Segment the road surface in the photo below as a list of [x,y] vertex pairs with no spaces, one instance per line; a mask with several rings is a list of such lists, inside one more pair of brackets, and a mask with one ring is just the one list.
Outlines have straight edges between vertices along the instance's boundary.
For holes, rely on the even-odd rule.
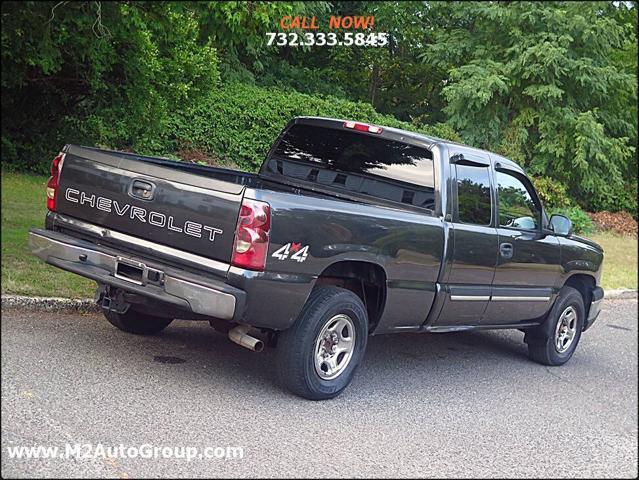
[[[521,331],[504,331],[371,337],[364,363],[351,386],[337,399],[316,403],[292,396],[277,386],[273,350],[254,354],[234,344],[202,322],[176,321],[158,336],[138,337],[118,331],[100,316],[39,313],[11,309],[2,311],[2,477],[110,476],[123,477],[299,476],[304,477],[366,476],[491,477],[637,477],[637,300],[607,301],[598,322],[584,336],[574,358],[564,367],[550,368],[528,361]],[[10,459],[8,447],[85,445],[86,443],[86,453],[109,447],[190,447],[202,452],[205,447],[242,447],[243,458],[105,458],[104,452],[92,458]]]

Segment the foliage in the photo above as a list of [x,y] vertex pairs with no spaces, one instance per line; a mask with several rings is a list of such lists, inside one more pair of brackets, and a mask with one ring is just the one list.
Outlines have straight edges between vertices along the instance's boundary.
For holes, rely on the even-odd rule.
[[[636,52],[636,6],[631,6],[626,21],[621,21],[619,11],[629,6],[599,2],[553,2],[532,4],[525,2],[469,2],[465,3],[434,3],[432,13],[442,20],[442,26],[424,53],[423,61],[441,65],[449,74],[447,85],[442,89],[448,121],[470,144],[499,152],[518,162],[532,174],[549,176],[565,184],[584,207],[636,210],[637,136],[637,90],[636,57],[630,59],[628,52]],[[625,188],[627,183],[634,184],[629,190]]]
[[419,125],[446,121],[460,133],[465,143],[500,153],[516,161],[534,175],[550,177],[566,186],[567,192],[584,208],[636,211],[637,180],[637,8],[635,2],[344,2],[333,2],[332,14],[375,15],[375,29],[391,33],[391,42],[387,48],[339,47],[307,51],[283,47],[280,51],[287,61],[278,58],[257,81],[263,84],[291,85],[308,93],[331,91],[337,96],[369,102],[379,111]]
[[565,185],[548,177],[532,177],[531,179],[535,189],[539,196],[545,208],[555,209],[560,208],[566,208],[570,207],[574,204],[567,193]]
[[[322,93],[329,91],[342,97],[370,103],[379,111],[418,125],[445,122],[441,93],[445,72],[436,65],[421,62],[418,58],[438,21],[426,13],[430,7],[424,2],[386,2],[336,1],[331,3],[330,15],[359,15],[376,17],[374,30],[387,33],[392,37],[387,47],[377,48],[350,46],[339,46],[306,50],[297,48],[281,47],[278,55],[270,61],[264,75],[257,80],[261,84],[292,85],[306,93]],[[308,82],[301,78],[300,72],[309,73]],[[326,21],[329,15],[323,15],[322,19]]]
[[120,148],[141,144],[153,146],[156,137],[165,127],[171,112],[196,100],[199,95],[210,90],[218,80],[218,65],[216,53],[210,42],[199,44],[199,23],[193,13],[181,4],[86,2],[2,2],[2,156],[4,162],[17,163],[25,170],[43,170],[61,144],[70,143],[97,144]]
[[[175,151],[197,147],[223,162],[233,162],[246,170],[255,170],[259,167],[271,144],[289,120],[295,116],[320,116],[359,120],[392,127],[417,129],[394,118],[377,113],[370,104],[348,101],[330,97],[321,97],[283,90],[273,87],[267,88],[238,83],[225,85],[214,91],[195,105],[176,113],[170,121],[162,141],[162,148],[154,154],[163,151]],[[442,124],[419,129],[423,133],[457,140],[457,135],[447,126]]]
[[[43,170],[59,145],[74,142],[177,156],[179,151],[198,151],[207,155],[240,158],[244,168],[252,168],[272,137],[294,111],[343,116],[390,125],[396,121],[452,139],[462,138],[464,143],[497,152],[516,161],[535,177],[542,196],[554,208],[566,208],[575,203],[588,210],[637,210],[637,2],[371,2],[338,0],[329,2],[2,2],[2,160],[22,170]],[[316,16],[323,32],[330,15],[374,15],[374,31],[390,33],[390,43],[384,48],[340,46],[322,48],[266,46],[266,32],[279,32],[279,21],[284,15]],[[263,104],[247,102],[243,96],[252,89]],[[233,91],[242,96],[238,100],[224,93]],[[244,108],[237,120],[229,117]],[[207,119],[217,126],[204,125]]]
[[222,65],[222,76],[224,80],[238,80],[237,73],[243,79],[253,78],[253,74],[262,75],[266,70],[266,65],[276,52],[275,47],[265,47],[265,34],[276,30],[281,17],[289,15],[326,15],[331,5],[326,1],[306,2],[209,1],[207,2],[192,2],[190,6],[197,14],[201,25],[200,40],[204,43],[212,41],[220,50]]
[[550,209],[547,213],[549,217],[553,214],[559,214],[565,216],[571,220],[574,233],[579,234],[588,234],[594,232],[594,225],[591,219],[585,211],[578,206],[572,206],[574,207],[564,208]]

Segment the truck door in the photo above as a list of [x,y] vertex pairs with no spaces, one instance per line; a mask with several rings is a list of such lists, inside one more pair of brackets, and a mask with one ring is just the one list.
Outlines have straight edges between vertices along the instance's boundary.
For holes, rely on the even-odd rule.
[[544,315],[550,307],[553,294],[553,288],[560,277],[560,250],[557,238],[544,232],[541,204],[528,178],[520,171],[511,166],[497,162],[494,171],[494,183],[496,187],[497,203],[497,231],[499,240],[499,255],[493,283],[491,299],[482,321],[486,325],[512,324],[532,320]]
[[464,149],[452,152],[450,164],[451,194],[453,199],[447,263],[448,275],[444,274],[444,291],[446,296],[440,315],[433,326],[437,328],[442,327],[468,326],[478,324],[489,301],[491,286],[497,261],[498,238],[493,216],[493,199],[492,176],[490,172],[490,157],[482,152]]

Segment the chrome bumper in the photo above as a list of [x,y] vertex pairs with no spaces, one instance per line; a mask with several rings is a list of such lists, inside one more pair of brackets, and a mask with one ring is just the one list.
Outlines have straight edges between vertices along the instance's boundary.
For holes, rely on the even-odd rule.
[[[103,251],[96,245],[76,239],[70,236],[48,230],[34,229],[29,232],[29,245],[33,254],[50,264],[97,281],[130,291],[189,310],[195,313],[230,321],[236,316],[237,298],[244,293],[239,291],[228,293],[236,289],[221,282],[213,287],[208,280],[208,287],[183,278],[157,265],[149,266],[139,259],[125,254],[120,255]],[[133,265],[142,271],[141,277],[136,280],[118,274],[117,267],[119,263]]]

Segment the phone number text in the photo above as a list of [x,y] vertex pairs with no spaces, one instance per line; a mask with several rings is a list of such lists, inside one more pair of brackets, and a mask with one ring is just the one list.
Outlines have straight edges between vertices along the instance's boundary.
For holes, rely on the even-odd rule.
[[292,47],[305,46],[351,46],[374,47],[385,47],[388,43],[388,34],[379,32],[367,33],[357,32],[359,33],[347,32],[339,33],[331,32],[327,33],[319,32],[308,32],[300,34],[295,32],[279,33],[270,32],[265,34],[267,35],[267,45],[288,46]]

